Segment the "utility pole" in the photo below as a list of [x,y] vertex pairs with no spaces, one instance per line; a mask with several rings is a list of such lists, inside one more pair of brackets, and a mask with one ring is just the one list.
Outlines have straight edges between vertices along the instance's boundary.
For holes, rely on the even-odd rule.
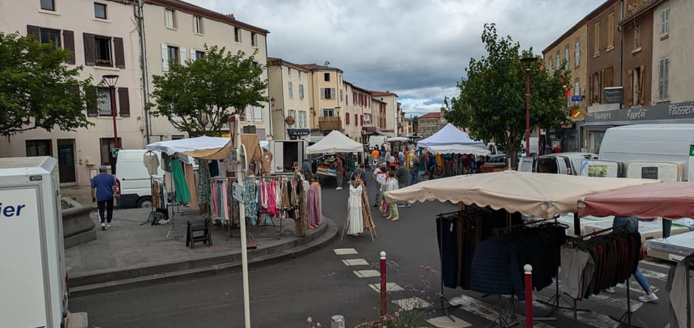
[[151,129],[148,105],[149,103],[149,88],[148,69],[147,63],[144,18],[144,0],[137,0],[133,2],[134,16],[137,21],[137,28],[139,36],[141,56],[140,60],[142,76],[141,78],[142,82],[142,94],[144,114],[145,136],[146,144],[150,144]]

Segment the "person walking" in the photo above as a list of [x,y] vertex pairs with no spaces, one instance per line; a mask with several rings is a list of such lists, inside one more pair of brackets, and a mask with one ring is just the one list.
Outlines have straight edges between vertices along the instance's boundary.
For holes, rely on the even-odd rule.
[[344,175],[344,165],[342,159],[342,155],[341,154],[337,154],[336,161],[334,165],[336,173],[337,186],[336,190],[340,190],[344,189],[342,187]]
[[[388,179],[385,185],[384,191],[391,191],[398,190],[398,181],[395,177],[395,172],[389,171],[388,175],[389,175]],[[396,221],[400,219],[399,214],[398,207],[396,202],[389,202],[388,205],[389,210],[389,214],[386,218],[386,220]]]
[[349,153],[347,158],[347,177],[351,177],[353,173],[356,169],[357,165],[357,160],[356,156],[352,155],[353,156],[348,156],[352,153]]
[[380,153],[378,149],[378,146],[377,146],[372,150],[371,154],[372,158],[372,162],[374,166],[374,170],[376,168],[377,164],[379,161],[379,155]]
[[[409,184],[410,178],[410,172],[405,165],[401,163],[397,163],[396,166],[396,178],[398,182],[398,188],[401,189],[407,187]],[[403,203],[405,204],[398,204],[398,207],[409,207],[412,205],[408,203]]]
[[91,180],[91,191],[92,201],[97,203],[100,224],[102,230],[106,230],[111,227],[111,224],[113,216],[113,199],[116,189],[116,182],[114,176],[107,173],[107,168],[103,166],[99,168],[99,173]]
[[311,165],[308,158],[304,158],[304,160],[302,164],[302,170],[304,174],[305,178],[310,180],[313,178],[313,174],[312,170]]
[[410,173],[410,185],[414,185],[414,184],[418,183],[419,171],[419,158],[413,153],[415,152],[410,152],[408,161]]
[[427,152],[428,157],[427,162],[427,170],[429,173],[429,180],[433,179],[434,173],[436,169],[437,165],[436,159],[434,155],[430,152]]
[[358,167],[351,173],[350,177],[350,181],[358,179],[362,180],[362,181],[365,187],[367,185],[367,181],[365,179],[366,174],[365,167],[364,163],[360,163]]
[[[644,303],[657,302],[659,299],[652,289],[648,282],[637,266],[637,268],[633,275],[640,286],[644,290],[645,294],[641,296],[639,296],[639,300]],[[638,232],[639,228],[638,217],[632,217],[615,217],[613,220],[613,227],[624,226],[628,231],[633,232]],[[605,290],[606,292],[614,294],[615,293],[614,288],[610,287]]]
[[386,171],[384,163],[379,163],[377,168],[373,171],[372,177],[376,184],[377,189],[376,196],[373,207],[380,207],[381,188],[386,182],[387,178]]

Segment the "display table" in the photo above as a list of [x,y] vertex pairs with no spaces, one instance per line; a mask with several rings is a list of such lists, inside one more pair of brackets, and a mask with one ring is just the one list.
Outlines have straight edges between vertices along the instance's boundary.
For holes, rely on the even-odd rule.
[[[644,245],[648,252],[648,256],[660,259],[678,262],[690,254],[694,253],[694,231],[672,236],[666,239],[659,238],[647,240]],[[673,225],[673,234],[675,229]]]

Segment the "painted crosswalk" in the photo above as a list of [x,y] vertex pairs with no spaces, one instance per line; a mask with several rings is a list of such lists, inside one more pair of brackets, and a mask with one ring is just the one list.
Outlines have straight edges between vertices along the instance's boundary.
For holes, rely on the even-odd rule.
[[443,316],[430,319],[427,321],[433,326],[439,328],[463,328],[472,327],[472,324],[469,323],[455,316]]

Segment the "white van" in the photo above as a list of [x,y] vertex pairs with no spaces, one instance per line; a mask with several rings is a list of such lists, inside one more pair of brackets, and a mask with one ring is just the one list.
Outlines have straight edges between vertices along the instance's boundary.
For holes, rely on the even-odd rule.
[[[116,162],[116,176],[118,187],[118,193],[116,197],[117,208],[126,208],[139,207],[148,208],[152,206],[151,191],[151,183],[150,176],[144,164],[143,159],[144,155],[147,151],[143,149],[123,149],[119,151]],[[164,172],[160,167],[155,178],[162,178]],[[155,152],[160,162],[161,162],[161,154],[156,150]]]
[[614,127],[607,130],[600,145],[599,160],[621,162],[628,166],[632,162],[669,163],[681,164],[683,169],[681,175],[684,180],[688,180],[688,167],[690,144],[694,143],[694,124],[641,124],[625,126]]
[[307,156],[306,149],[308,146],[308,142],[304,140],[273,140],[269,142],[269,148],[273,155],[271,173],[274,174],[289,173],[294,172],[294,165],[301,167],[305,157]]
[[388,136],[377,135],[373,135],[369,137],[369,146],[372,148],[378,145],[380,149],[380,146],[385,144],[386,143],[387,143]]

